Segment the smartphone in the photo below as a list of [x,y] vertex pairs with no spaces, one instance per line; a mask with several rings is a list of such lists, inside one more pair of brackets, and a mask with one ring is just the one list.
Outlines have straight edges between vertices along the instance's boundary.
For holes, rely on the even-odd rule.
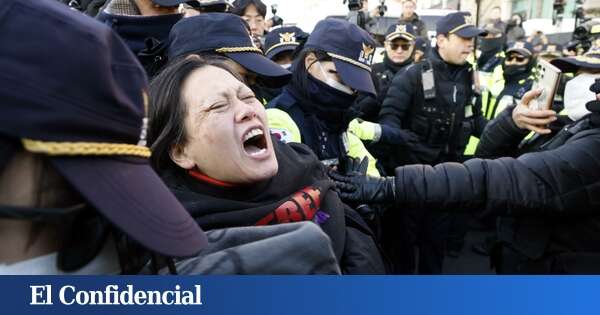
[[541,95],[537,98],[531,101],[529,108],[536,110],[546,110],[552,108],[553,101],[559,85],[561,76],[561,70],[544,60],[539,60],[537,66],[536,65],[538,74],[537,80],[533,84],[532,89],[541,89],[542,91]]

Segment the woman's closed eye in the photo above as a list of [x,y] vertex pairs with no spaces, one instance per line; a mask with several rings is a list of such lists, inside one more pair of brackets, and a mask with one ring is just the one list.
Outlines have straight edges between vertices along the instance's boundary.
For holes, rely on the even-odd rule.
[[207,110],[208,112],[215,111],[219,111],[224,109],[230,104],[227,102],[220,102],[218,103],[212,104]]
[[255,95],[250,93],[251,94],[245,94],[241,96],[241,100],[246,101],[254,101],[252,100],[256,99]]

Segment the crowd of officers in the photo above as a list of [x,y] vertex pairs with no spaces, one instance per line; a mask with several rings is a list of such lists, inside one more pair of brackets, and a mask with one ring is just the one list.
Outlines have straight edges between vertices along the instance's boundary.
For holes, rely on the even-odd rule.
[[[526,38],[521,16],[515,15],[505,23],[496,7],[480,29],[470,12],[451,13],[437,21],[436,30],[428,30],[415,12],[416,2],[404,0],[401,18],[386,33],[383,43],[378,43],[367,32],[343,20],[330,18],[319,22],[310,35],[296,26],[283,26],[266,19],[267,7],[259,0],[215,1],[137,0],[79,1],[61,1],[110,27],[138,59],[149,78],[169,87],[164,69],[193,55],[225,63],[264,106],[271,134],[279,143],[302,143],[326,166],[342,200],[362,218],[351,219],[360,223],[346,230],[347,241],[343,254],[305,253],[317,267],[295,256],[289,270],[267,267],[265,262],[245,267],[245,271],[261,273],[314,272],[425,274],[442,274],[445,255],[457,256],[461,251],[468,228],[474,224],[494,234],[474,249],[490,258],[497,273],[600,273],[600,199],[600,123],[596,96],[599,92],[600,52],[594,48],[576,57],[538,32]],[[565,73],[552,108],[536,111],[528,106],[542,91],[532,89],[538,75],[536,66],[539,59],[551,61]],[[164,256],[190,256],[186,250],[155,245],[139,233],[156,233],[149,229],[129,236]],[[302,227],[293,228],[294,236],[325,243],[321,235]],[[153,270],[176,269],[172,261],[151,257]],[[209,263],[217,260],[208,258],[195,263],[195,272],[212,272]],[[294,250],[285,247],[262,258],[281,259]],[[222,258],[217,240],[209,239],[213,247],[204,255]],[[150,88],[150,112],[161,96]],[[150,119],[150,147],[155,151],[157,140]],[[373,64],[378,46],[383,46],[383,62]],[[194,217],[203,229],[217,235],[210,224]],[[37,129],[13,136],[35,139]],[[208,178],[204,170],[202,179],[226,188],[226,183]],[[139,228],[115,223],[126,234]],[[434,45],[426,37],[427,31],[437,32]],[[214,272],[242,272],[239,268],[214,270]],[[355,250],[348,250],[351,239],[359,240]],[[252,236],[257,231],[230,231]],[[184,201],[176,194],[186,209],[194,214]],[[55,11],[63,10],[43,1]],[[97,209],[112,220],[111,214]],[[205,242],[193,246],[203,249]],[[82,192],[87,198],[94,194]]]

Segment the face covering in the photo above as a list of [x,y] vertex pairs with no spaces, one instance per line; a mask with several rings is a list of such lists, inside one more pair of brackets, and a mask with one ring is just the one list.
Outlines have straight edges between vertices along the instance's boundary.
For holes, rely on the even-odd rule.
[[483,53],[488,52],[497,51],[501,50],[504,42],[504,37],[500,37],[498,38],[482,39],[480,44],[480,48]]
[[568,81],[565,87],[564,98],[564,103],[565,109],[569,118],[575,121],[590,113],[590,111],[586,108],[586,104],[591,101],[596,100],[596,94],[589,90],[590,86],[594,83],[596,78],[600,78],[600,74],[595,74],[583,73]]
[[304,91],[308,97],[299,102],[300,107],[306,112],[314,114],[320,119],[328,122],[328,128],[331,130],[341,130],[347,127],[348,123],[358,115],[352,109],[352,105],[356,99],[356,95],[350,95],[336,89],[307,73],[308,83]]
[[507,78],[515,76],[527,74],[529,71],[529,64],[525,64],[523,65],[505,65],[504,68],[504,74]]
[[328,76],[321,64],[320,62],[316,62],[316,66],[318,66],[322,74],[325,78],[325,83],[329,86],[337,90],[345,93],[349,95],[353,95],[355,93],[352,89],[345,85]]

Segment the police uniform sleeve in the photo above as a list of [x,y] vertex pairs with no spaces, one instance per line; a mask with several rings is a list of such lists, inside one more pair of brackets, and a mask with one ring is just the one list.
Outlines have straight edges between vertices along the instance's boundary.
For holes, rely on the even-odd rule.
[[396,168],[396,199],[399,205],[417,209],[437,209],[443,211],[470,211],[480,216],[517,215],[539,215],[566,216],[590,214],[597,214],[600,208],[600,186],[597,179],[600,168],[600,160],[596,158],[600,153],[600,130],[596,129],[586,135],[570,141],[554,150],[526,154],[516,158],[502,158],[493,160],[473,159],[462,164],[456,163],[444,163],[436,166],[414,165]]
[[355,135],[349,132],[346,132],[347,141],[348,141],[347,145],[348,155],[353,158],[357,158],[362,160],[365,156],[369,158],[369,163],[367,171],[367,175],[379,177],[381,175],[377,169],[376,164],[376,160],[368,151],[365,147],[362,141]]
[[274,108],[270,108],[266,110],[269,127],[272,134],[281,141],[285,143],[293,142],[300,143],[302,142],[301,134],[299,129],[294,120],[290,117],[288,113],[279,109]]

